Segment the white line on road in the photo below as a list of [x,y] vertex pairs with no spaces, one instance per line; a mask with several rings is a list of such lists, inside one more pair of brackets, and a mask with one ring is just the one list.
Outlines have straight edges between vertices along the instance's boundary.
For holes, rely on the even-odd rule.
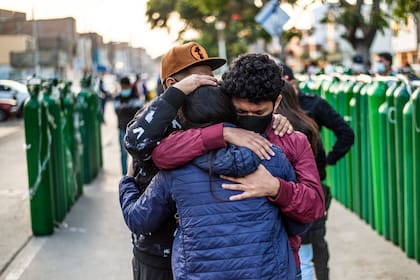
[[7,269],[5,273],[6,277],[5,280],[19,280],[22,275],[31,263],[34,258],[38,253],[46,241],[48,237],[33,237],[23,249],[16,257]]

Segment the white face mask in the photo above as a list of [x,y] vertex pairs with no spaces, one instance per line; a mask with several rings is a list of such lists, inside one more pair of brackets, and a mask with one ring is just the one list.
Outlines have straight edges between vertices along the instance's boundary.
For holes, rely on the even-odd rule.
[[121,89],[120,95],[123,97],[129,97],[131,93],[131,89],[123,89],[122,91]]
[[358,73],[363,73],[365,72],[365,68],[363,64],[355,63],[353,66],[353,72]]
[[385,64],[382,62],[377,62],[376,61],[375,66],[376,73],[381,74],[385,73]]

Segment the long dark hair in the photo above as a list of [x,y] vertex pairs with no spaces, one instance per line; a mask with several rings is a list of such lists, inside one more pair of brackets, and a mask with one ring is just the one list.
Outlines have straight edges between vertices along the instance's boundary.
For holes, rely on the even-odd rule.
[[296,131],[300,131],[306,135],[311,145],[311,147],[315,156],[317,155],[319,142],[319,130],[316,122],[309,117],[305,113],[301,108],[299,104],[299,100],[297,95],[293,87],[289,82],[285,82],[284,86],[281,91],[282,99],[277,109],[276,108],[276,113],[279,113],[286,117],[292,125]]
[[205,86],[199,88],[189,95],[187,97],[182,107],[179,115],[181,123],[184,129],[195,128],[200,128],[223,122],[227,122],[234,123],[236,120],[236,113],[231,100],[229,96],[222,92],[222,91],[219,87],[211,86]]
[[[230,97],[221,90],[220,87],[210,86],[205,86],[199,88],[189,95],[187,97],[180,111],[179,116],[180,121],[184,129],[195,128],[200,128],[223,122],[236,123],[236,112]],[[215,155],[215,151],[211,151],[209,159],[209,184],[210,192],[216,200],[224,201],[224,199],[216,195],[216,192],[213,187],[213,164]]]

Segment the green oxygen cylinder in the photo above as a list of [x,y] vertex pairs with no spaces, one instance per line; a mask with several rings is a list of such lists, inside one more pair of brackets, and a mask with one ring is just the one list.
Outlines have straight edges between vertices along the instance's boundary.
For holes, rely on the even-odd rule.
[[404,105],[408,102],[410,96],[408,92],[406,84],[402,83],[397,89],[394,93],[395,119],[395,133],[394,137],[395,141],[395,148],[396,170],[396,183],[395,187],[397,188],[397,215],[398,237],[398,245],[404,249],[405,242],[404,239],[405,235],[404,230],[404,175],[404,169],[403,138],[403,109]]
[[403,145],[404,167],[403,173],[404,181],[404,196],[403,200],[404,210],[404,229],[405,237],[404,239],[405,243],[404,245],[405,251],[408,257],[413,258],[414,256],[414,223],[418,221],[413,220],[414,201],[413,190],[413,174],[415,174],[415,170],[413,168],[413,144],[412,140],[413,134],[413,103],[410,99],[406,104],[403,109]]
[[[321,88],[320,93],[321,98],[328,102],[327,96],[329,96],[329,89],[332,85],[333,84],[333,80],[329,77],[325,77],[322,84]],[[332,145],[330,139],[330,131],[326,129],[322,129],[320,135],[321,133],[321,136],[325,151],[329,151],[331,149]],[[328,166],[327,165],[326,172],[327,175],[325,181],[326,185],[330,186],[333,192],[333,186],[332,167]]]
[[300,84],[299,82],[299,88],[301,92],[306,94],[311,93],[311,89],[309,87],[309,79],[304,81],[303,80]]
[[420,260],[420,223],[418,222],[420,218],[420,176],[417,175],[418,170],[420,170],[420,88],[417,88],[413,93],[411,100],[412,100],[413,111],[412,126],[412,140],[413,162],[413,211],[414,231],[414,236],[413,240],[414,246],[414,256],[418,263]]
[[[352,184],[351,171],[350,153],[347,153],[344,157],[337,162],[338,172],[338,182],[341,195],[343,198],[344,204],[347,208],[352,209],[353,199],[351,188]],[[348,124],[350,119],[349,112],[349,103],[351,96],[351,92],[354,85],[354,81],[349,80],[348,76],[343,78],[346,79],[341,82],[338,92],[337,101],[337,111],[343,118]]]
[[93,131],[93,135],[95,146],[95,173],[97,174],[101,168],[103,164],[102,163],[102,154],[101,131],[101,120],[99,94],[95,91],[94,91],[92,87],[93,86],[91,83],[90,87],[91,95],[90,93],[88,102],[91,109],[92,116]]
[[[336,165],[331,167],[327,167],[327,177],[330,181],[329,185],[331,188],[332,195],[339,201],[344,204],[343,198],[339,187],[338,174],[338,170]],[[326,100],[333,108],[337,109],[337,99],[340,83],[337,77],[333,77],[333,80],[326,93]],[[331,130],[325,130],[326,145],[325,146],[326,151],[330,151],[332,148],[335,141],[335,136]]]
[[91,93],[88,87],[89,86],[89,82],[86,77],[81,80],[81,90],[77,96],[77,106],[79,115],[80,123],[79,121],[81,138],[83,146],[83,151],[84,183],[90,183],[94,178],[96,176],[94,163],[95,161],[94,142],[93,135],[93,129],[91,108],[88,103],[89,97]]
[[351,164],[352,166],[352,176],[353,181],[351,186],[352,192],[353,201],[353,205],[352,210],[360,217],[362,217],[361,212],[361,138],[360,129],[361,131],[360,118],[360,91],[366,86],[363,82],[357,81],[354,86],[352,93],[352,97],[349,102],[349,107],[351,119],[350,125],[353,130],[355,136],[355,140],[353,146],[350,151],[352,160]]
[[383,204],[382,195],[384,187],[381,183],[380,177],[381,173],[380,159],[381,147],[383,144],[382,140],[386,136],[379,133],[379,129],[380,123],[378,110],[380,106],[385,100],[387,85],[384,81],[377,80],[372,85],[367,93],[369,100],[368,104],[369,120],[369,133],[372,168],[372,183],[373,199],[374,227],[379,234],[383,234]]
[[68,120],[71,132],[71,136],[69,140],[72,143],[70,147],[72,155],[73,161],[74,170],[75,178],[75,186],[76,198],[78,198],[83,192],[84,177],[83,168],[83,147],[80,132],[80,124],[79,111],[77,107],[77,101],[75,95],[71,90],[72,82],[66,82],[63,89],[63,104],[67,107],[69,112],[71,116]]
[[389,86],[385,94],[385,101],[380,105],[378,110],[379,118],[378,133],[382,136],[381,143],[379,147],[379,157],[380,179],[380,184],[382,187],[381,197],[383,206],[382,217],[383,235],[388,241],[390,238],[391,216],[390,210],[393,207],[389,205],[394,197],[390,192],[391,188],[389,184],[389,164],[390,166],[388,155],[388,145],[390,145],[389,138],[389,134],[387,130],[388,127],[389,99],[387,96],[392,96],[395,89],[399,86],[399,82],[395,82]]
[[51,173],[51,154],[49,150],[51,142],[51,135],[47,125],[47,118],[40,101],[40,84],[28,85],[28,89],[31,97],[25,102],[23,110],[24,114],[24,122],[26,146],[27,167],[29,188],[32,231],[35,236],[51,235],[54,230],[54,204]]
[[323,86],[326,81],[325,79],[319,78],[317,80],[317,89],[315,94],[319,96],[323,96],[322,95]]
[[370,149],[369,126],[369,121],[368,117],[369,113],[368,109],[368,92],[372,84],[370,83],[361,89],[360,98],[360,116],[361,128],[360,132],[361,138],[361,181],[361,190],[362,212],[362,217],[367,223],[372,225],[374,221],[373,220],[372,210],[373,200],[373,196],[371,180],[371,159],[370,155],[371,153]]
[[67,178],[68,188],[68,196],[69,206],[73,205],[77,198],[77,185],[76,162],[76,157],[73,148],[75,144],[74,141],[74,101],[72,97],[69,93],[69,83],[61,83],[60,88],[60,94],[63,116],[63,121],[64,139],[65,143],[64,147],[67,159],[67,165],[66,163],[68,174]]
[[[345,185],[344,180],[347,179],[343,176],[345,176],[343,168],[343,160],[339,160],[334,167],[334,172],[337,196],[341,199],[340,200],[345,207],[349,207],[347,193],[345,190]],[[345,81],[337,80],[337,85],[333,93],[334,95],[334,107],[338,114],[343,116],[344,112],[342,101],[344,93]],[[336,140],[335,134],[333,139]]]
[[[336,192],[337,196],[341,202],[345,207],[348,207],[347,200],[346,192],[344,192],[343,184],[342,179],[346,179],[343,176],[342,159],[335,164],[334,169],[334,179]],[[342,112],[341,101],[341,96],[343,95],[343,91],[344,81],[337,79],[336,81],[336,85],[331,93],[332,95],[332,105],[339,115],[343,116]],[[332,143],[334,143],[336,139],[335,135],[332,135]]]
[[52,97],[52,85],[49,83],[44,83],[44,94],[42,102],[46,112],[48,121],[48,127],[51,132],[52,140],[50,148],[53,168],[53,187],[55,195],[55,205],[56,221],[61,222],[63,221],[69,208],[68,195],[67,170],[66,166],[67,158],[64,147],[64,137],[62,127],[62,119],[63,117],[61,112],[59,100]]
[[[352,155],[349,151],[342,160],[344,168],[343,166],[345,176],[342,180],[343,187],[347,197],[347,207],[354,211],[353,208],[354,203],[353,198],[353,193],[352,189],[353,183],[353,177],[351,176],[352,172]],[[343,109],[343,118],[351,128],[352,119],[350,113],[350,101],[353,96],[353,89],[355,85],[355,81],[350,79],[345,83],[342,94],[340,98],[341,105]]]
[[396,176],[395,169],[396,171],[395,147],[394,142],[395,144],[394,134],[395,136],[395,118],[394,93],[400,85],[400,81],[393,83],[389,88],[386,93],[386,101],[388,106],[387,115],[386,131],[387,135],[386,139],[387,143],[387,157],[388,183],[389,205],[389,221],[390,239],[394,244],[398,244],[398,237],[397,214],[397,197]]

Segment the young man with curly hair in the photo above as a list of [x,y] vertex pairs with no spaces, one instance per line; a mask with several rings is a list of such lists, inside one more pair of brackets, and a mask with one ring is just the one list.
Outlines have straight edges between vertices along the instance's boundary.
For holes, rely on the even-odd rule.
[[[221,85],[223,90],[231,97],[236,110],[239,126],[248,130],[254,131],[256,135],[263,132],[269,141],[281,148],[292,165],[296,174],[297,182],[291,182],[272,176],[261,164],[254,173],[241,178],[223,177],[238,184],[223,184],[224,188],[243,192],[229,198],[233,200],[238,200],[265,196],[273,203],[279,207],[282,214],[300,223],[309,223],[323,216],[325,211],[324,202],[324,196],[311,146],[304,134],[296,132],[279,137],[272,129],[273,113],[281,101],[280,93],[284,83],[282,79],[282,70],[274,61],[264,54],[248,54],[238,57],[233,63],[229,71],[223,75]],[[184,164],[200,154],[208,151],[205,146],[194,154],[182,147],[188,147],[192,139],[201,138],[193,131],[186,131],[164,139],[155,149],[152,155],[155,163],[160,169],[170,169]],[[298,272],[300,264],[298,253],[300,245],[300,237],[288,231],[288,238],[294,254]]]

